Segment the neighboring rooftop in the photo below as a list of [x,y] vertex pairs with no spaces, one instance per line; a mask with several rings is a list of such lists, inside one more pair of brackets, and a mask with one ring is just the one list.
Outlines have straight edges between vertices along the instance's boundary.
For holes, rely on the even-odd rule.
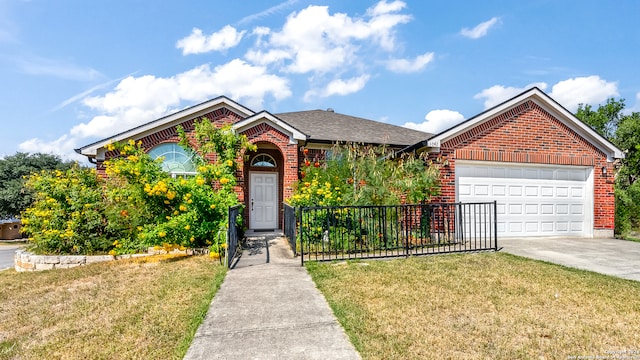
[[8,224],[19,223],[22,221],[18,218],[14,217],[2,217],[4,218],[0,218],[0,224]]
[[313,110],[275,114],[275,116],[309,136],[308,140],[314,142],[348,142],[382,144],[405,146],[411,145],[427,139],[433,136],[432,134],[402,127],[338,113],[328,108],[328,110]]

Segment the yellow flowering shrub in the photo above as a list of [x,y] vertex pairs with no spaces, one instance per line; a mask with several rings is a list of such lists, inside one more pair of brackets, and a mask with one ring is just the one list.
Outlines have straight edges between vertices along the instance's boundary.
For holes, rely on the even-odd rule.
[[288,202],[295,206],[373,205],[391,205],[398,204],[405,199],[410,202],[428,201],[432,195],[439,194],[439,165],[425,161],[424,157],[417,157],[411,154],[395,157],[393,151],[383,146],[374,147],[348,143],[335,145],[327,156],[308,157],[308,152],[303,150],[304,157],[301,169],[301,180],[294,184],[294,194]]
[[81,167],[77,165],[66,171],[44,171],[33,174],[29,177],[26,183],[27,188],[34,191],[35,195],[33,204],[22,213],[23,232],[29,236],[31,251],[42,254],[83,254],[104,253],[120,244],[108,239],[106,227],[105,205],[103,201],[103,183],[96,174],[95,170]]
[[[211,152],[215,152],[217,161],[213,163],[202,163],[197,167],[198,173],[195,177],[175,179],[161,169],[162,159],[152,159],[145,151],[141,142],[110,143],[105,147],[115,156],[104,162],[106,178],[102,179],[92,170],[76,166],[69,171],[45,172],[33,175],[27,182],[36,195],[36,202],[22,214],[25,231],[30,235],[32,249],[39,253],[72,254],[108,253],[114,255],[147,251],[148,247],[170,244],[183,248],[208,246],[217,254],[223,253],[228,225],[228,207],[239,203],[233,188],[236,184],[235,172],[245,150],[254,148],[244,136],[236,135],[229,126],[218,130],[208,120],[196,121],[194,133],[202,158]],[[178,128],[182,144],[188,144],[183,130]]]
[[[395,157],[393,152],[382,146],[376,147],[353,144],[338,144],[323,155],[317,154],[310,158],[308,150],[301,150],[304,156],[300,172],[301,178],[294,186],[294,193],[288,201],[292,206],[317,207],[356,205],[397,205],[403,201],[414,202],[428,201],[430,197],[439,193],[439,164],[428,163],[424,158],[411,155]],[[339,209],[335,211],[313,211],[306,214],[300,225],[304,230],[300,234],[305,241],[316,242],[325,241],[330,227],[341,227],[345,229],[362,228],[363,224],[354,223],[354,219]],[[333,228],[333,232],[341,232]]]
[[115,251],[120,253],[142,251],[150,246],[169,243],[187,247],[203,247],[211,245],[207,241],[217,244],[225,239],[220,229],[225,228],[227,220],[227,208],[238,203],[236,195],[232,187],[223,187],[213,188],[210,184],[222,181],[215,177],[216,164],[203,164],[197,167],[199,173],[194,177],[175,179],[161,169],[161,161],[151,159],[140,145],[136,143],[116,144],[112,145],[116,151],[124,152],[128,155],[109,160],[106,164],[109,175],[107,197],[109,204],[109,229],[115,232],[119,231],[123,246]]

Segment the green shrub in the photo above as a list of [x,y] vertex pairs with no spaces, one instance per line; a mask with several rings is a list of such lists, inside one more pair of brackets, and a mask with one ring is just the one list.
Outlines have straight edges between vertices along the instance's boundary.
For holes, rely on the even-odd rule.
[[22,215],[23,232],[29,234],[31,242],[31,250],[37,253],[68,254],[91,254],[109,251],[112,246],[107,237],[106,208],[103,199],[103,183],[94,170],[75,166],[65,171],[44,171],[31,175],[26,182],[26,187],[34,192],[35,198],[33,205],[25,210]]
[[410,154],[394,157],[394,152],[383,146],[368,146],[349,143],[335,145],[327,154],[326,159],[311,158],[307,150],[303,151],[304,157],[301,170],[302,179],[294,185],[294,193],[289,202],[295,206],[373,205],[390,205],[399,204],[405,201],[413,203],[427,201],[433,196],[439,194],[440,189],[438,164],[427,161],[422,157]]

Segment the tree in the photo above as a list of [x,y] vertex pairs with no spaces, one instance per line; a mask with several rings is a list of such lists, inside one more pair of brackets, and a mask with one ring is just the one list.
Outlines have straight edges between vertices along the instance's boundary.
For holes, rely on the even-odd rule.
[[32,154],[19,152],[14,155],[8,156],[0,160],[0,217],[6,217],[17,216],[29,206],[33,201],[33,196],[32,192],[24,188],[25,178],[34,173],[44,170],[65,170],[70,168],[74,164],[71,162],[64,162],[59,156],[55,155],[38,153]]
[[616,100],[610,97],[604,105],[599,105],[595,112],[590,104],[580,104],[576,113],[576,116],[590,126],[601,135],[610,141],[614,142],[616,135],[616,130],[621,120],[624,116],[622,112],[625,107],[625,99]]
[[576,116],[618,147],[625,153],[625,158],[620,160],[615,185],[616,209],[616,220],[615,229],[616,233],[624,236],[631,230],[637,230],[640,226],[640,181],[640,139],[640,112],[624,113],[625,99],[616,100],[610,97],[605,104],[600,106],[595,110],[589,105],[580,104]]
[[625,158],[621,160],[622,166],[618,173],[618,182],[625,188],[634,184],[638,179],[640,175],[640,112],[634,112],[630,114],[622,116],[617,127],[613,141],[621,150],[625,152]]

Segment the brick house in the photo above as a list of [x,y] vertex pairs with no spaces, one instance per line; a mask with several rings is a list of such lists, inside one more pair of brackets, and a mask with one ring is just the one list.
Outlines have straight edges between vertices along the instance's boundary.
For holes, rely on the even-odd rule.
[[223,95],[208,101],[169,115],[75,150],[80,154],[87,156],[96,167],[99,174],[104,174],[104,160],[116,155],[105,148],[111,142],[134,140],[142,142],[144,148],[154,157],[164,156],[166,170],[177,176],[193,174],[196,170],[189,157],[180,146],[176,126],[181,125],[187,134],[192,131],[195,120],[204,117],[219,125],[232,124],[235,131],[248,137],[249,141],[257,146],[257,150],[246,154],[247,160],[237,173],[238,185],[236,190],[240,201],[245,203],[245,223],[249,229],[276,229],[281,227],[283,219],[282,207],[283,201],[292,195],[294,182],[298,181],[300,164],[303,160],[301,148],[309,149],[309,156],[320,156],[337,141],[373,144],[386,144],[398,150],[420,141],[430,134],[397,126],[337,113],[330,109],[284,113],[274,115],[266,111],[254,112]]
[[336,113],[330,109],[273,114],[266,111],[255,112],[224,96],[213,99],[75,150],[96,164],[98,172],[104,171],[102,163],[112,155],[104,147],[113,141],[140,140],[152,156],[165,156],[165,169],[177,175],[193,173],[195,169],[177,143],[176,125],[182,125],[187,132],[193,129],[194,119],[206,117],[216,124],[231,124],[236,131],[247,136],[258,150],[250,153],[238,174],[238,192],[240,201],[246,204],[245,217],[249,229],[272,229],[282,227],[282,201],[292,196],[292,184],[298,180],[302,146],[319,156],[335,142],[354,142],[372,144],[385,144],[403,151],[429,152],[431,157],[444,156],[448,159],[442,170],[442,194],[436,201],[453,202],[498,201],[498,235],[503,237],[550,236],[612,237],[614,227],[614,198],[613,191],[614,161],[624,156],[619,149],[598,134],[538,88],[533,88],[439,134],[430,134],[397,126]]

